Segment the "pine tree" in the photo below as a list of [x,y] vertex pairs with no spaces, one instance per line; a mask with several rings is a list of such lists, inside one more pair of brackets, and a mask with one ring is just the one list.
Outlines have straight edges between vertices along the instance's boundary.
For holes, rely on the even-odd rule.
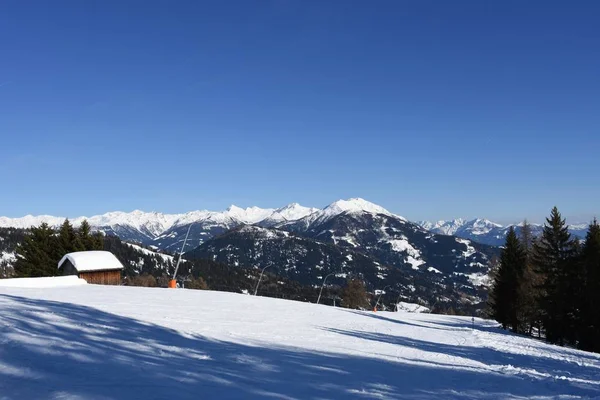
[[32,227],[30,235],[27,235],[23,243],[17,248],[17,260],[14,267],[16,276],[21,277],[35,277],[52,276],[57,275],[57,262],[52,256],[56,243],[54,232],[46,223],[42,223],[39,227]]
[[103,238],[102,234],[98,233],[91,233],[91,227],[87,220],[83,220],[77,234],[78,239],[82,246],[83,250],[103,250]]
[[522,225],[519,234],[520,241],[525,257],[525,266],[519,289],[519,302],[518,307],[519,319],[522,324],[522,332],[532,335],[534,328],[537,328],[539,333],[541,323],[540,316],[536,300],[538,299],[537,290],[539,283],[539,278],[534,269],[532,262],[532,256],[535,239],[532,233],[531,227],[526,219]]
[[600,226],[595,218],[593,222],[589,227],[581,254],[581,263],[583,271],[584,285],[584,290],[580,326],[580,338],[579,347],[584,350],[600,352],[600,314],[597,309],[600,302]]
[[532,251],[535,238],[532,232],[531,226],[527,220],[525,219],[520,229],[519,235],[519,239],[523,250],[525,252],[526,256],[530,256]]
[[93,250],[94,245],[93,244],[93,238],[91,235],[91,228],[87,220],[83,220],[77,233],[80,242],[85,250]]
[[573,253],[567,265],[564,296],[567,300],[568,326],[566,337],[566,342],[574,346],[577,345],[581,338],[582,326],[582,309],[586,299],[585,288],[585,275],[582,257],[583,244],[579,238],[574,238],[573,243]]
[[[485,314],[488,318],[495,319],[495,312],[494,289],[496,281],[498,277],[498,273],[500,264],[500,260],[498,256],[494,254],[488,263],[489,270],[488,271],[488,278],[491,283],[488,294],[488,298],[486,303]],[[431,310],[433,311],[434,306]]]
[[491,295],[492,301],[492,317],[502,324],[505,330],[509,325],[513,331],[518,332],[521,324],[519,320],[518,308],[519,306],[519,290],[526,262],[526,257],[513,227],[511,227],[507,235],[504,249],[502,251],[499,268],[496,275]]
[[570,336],[569,331],[572,327],[573,293],[569,291],[574,289],[573,274],[570,270],[573,265],[575,253],[574,245],[565,222],[558,210],[555,206],[551,212],[551,216],[547,218],[540,239],[534,244],[532,261],[536,271],[540,276],[539,296],[538,301],[542,321],[546,334],[546,339],[550,342],[564,345]]
[[86,250],[73,226],[68,219],[65,219],[58,232],[58,236],[57,245],[54,252],[54,257],[60,260],[64,255],[73,252],[82,251]]
[[93,243],[93,250],[104,250],[105,245],[104,244],[104,236],[101,232],[97,232],[93,234],[92,233]]

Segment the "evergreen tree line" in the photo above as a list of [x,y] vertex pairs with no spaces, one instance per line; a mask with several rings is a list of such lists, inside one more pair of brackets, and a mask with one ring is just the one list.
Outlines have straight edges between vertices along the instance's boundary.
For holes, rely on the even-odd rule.
[[75,229],[67,218],[57,231],[51,228],[48,224],[44,223],[37,227],[32,227],[17,250],[17,259],[14,266],[14,272],[16,277],[39,277],[59,275],[57,269],[58,263],[65,254],[78,251],[95,250],[103,250],[104,242],[102,233],[92,233],[89,223],[84,220],[79,229]]
[[498,267],[494,272],[494,280],[489,299],[491,317],[501,323],[504,329],[510,328],[515,333],[536,334],[554,344],[575,346],[586,351],[600,352],[600,314],[593,306],[600,304],[600,227],[596,219],[589,225],[587,234],[583,243],[570,235],[565,221],[555,206],[543,227],[540,237],[532,237],[530,226],[525,222],[518,237],[512,226],[507,235],[505,245],[502,251]]
[[14,261],[12,256],[16,251],[20,243],[22,243],[27,233],[25,229],[13,228],[0,228],[0,279],[12,277],[14,273],[13,265]]
[[[84,220],[78,230],[66,219],[57,231],[45,223],[23,232],[13,244],[17,254],[14,270],[17,277],[41,277],[58,275],[57,265],[61,258],[69,252],[92,250],[106,250],[114,254],[124,266],[124,285],[159,287],[166,287],[174,269],[174,262],[157,254],[144,253],[122,241],[117,236],[104,236],[100,233],[91,233],[90,224]],[[210,289],[224,291],[252,293],[255,289],[261,270],[233,267],[207,259],[191,259],[183,262],[180,268],[180,282],[190,289]],[[262,296],[275,297],[315,303],[319,293],[319,288],[266,272],[263,276],[257,293]],[[352,308],[369,307],[364,283],[357,281],[344,291],[344,306]],[[340,299],[341,288],[335,285],[324,288],[321,300],[322,304],[331,304],[334,298]]]

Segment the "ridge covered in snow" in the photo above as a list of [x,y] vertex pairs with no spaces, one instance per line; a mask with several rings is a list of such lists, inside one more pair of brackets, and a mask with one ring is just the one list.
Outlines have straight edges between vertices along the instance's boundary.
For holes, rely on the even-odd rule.
[[[325,219],[342,213],[363,211],[378,214],[393,215],[388,211],[380,206],[359,198],[353,198],[348,200],[339,200],[322,209],[301,206],[296,202],[277,209],[254,207],[242,208],[232,205],[224,211],[198,210],[180,214],[166,214],[158,212],[147,212],[136,210],[129,212],[116,211],[89,217],[82,216],[71,219],[71,223],[77,228],[85,218],[90,224],[95,229],[120,235],[125,231],[125,236],[132,235],[132,232],[138,233],[147,239],[155,239],[176,228],[198,223],[206,225],[223,226],[229,229],[241,224],[271,226],[299,220],[308,216]],[[8,227],[24,229],[39,225],[44,222],[53,227],[58,227],[66,218],[47,215],[36,216],[29,215],[21,218],[0,217],[0,227]]]
[[267,226],[273,226],[284,223],[301,219],[307,216],[319,211],[319,208],[311,208],[302,206],[297,203],[293,203],[288,205],[281,208],[277,209],[270,215],[259,223],[262,225]]
[[320,210],[314,212],[301,219],[297,220],[299,225],[309,226],[313,224],[321,224],[341,214],[352,214],[367,213],[375,215],[380,214],[393,217],[403,221],[407,221],[404,217],[391,213],[386,209],[378,205],[361,198],[352,198],[348,200],[339,200],[332,203]]
[[442,220],[434,222],[424,221],[420,221],[417,223],[426,229],[436,233],[448,235],[456,235],[459,230],[464,229],[468,229],[472,230],[474,234],[486,234],[493,229],[503,227],[502,225],[485,219],[478,219],[467,220],[460,218],[452,220]]
[[381,206],[380,206],[360,198],[352,198],[348,200],[339,200],[331,204],[322,210],[318,219],[326,219],[344,213],[349,213],[366,212],[374,214],[394,215]]
[[[518,234],[523,224],[522,222],[508,225],[504,225],[485,219],[478,218],[469,220],[459,218],[452,220],[442,220],[434,222],[426,221],[422,221],[416,222],[423,228],[437,234],[450,235],[472,240],[481,243],[496,246],[503,246],[505,237],[510,227],[514,227]],[[587,224],[572,224],[568,226],[572,235],[581,238],[585,237],[588,226]],[[542,224],[529,223],[534,237],[541,233],[543,226]]]

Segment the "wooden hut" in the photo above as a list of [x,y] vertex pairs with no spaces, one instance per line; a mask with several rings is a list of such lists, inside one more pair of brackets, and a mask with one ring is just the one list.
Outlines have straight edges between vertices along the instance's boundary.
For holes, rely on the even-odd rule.
[[123,266],[113,254],[107,251],[83,251],[66,254],[58,264],[58,269],[62,271],[62,275],[76,275],[90,284],[117,285],[121,285],[121,273]]

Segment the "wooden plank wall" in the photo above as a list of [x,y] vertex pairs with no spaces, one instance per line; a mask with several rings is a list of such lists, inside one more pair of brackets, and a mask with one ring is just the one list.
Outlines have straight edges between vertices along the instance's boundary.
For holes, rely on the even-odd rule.
[[86,280],[86,282],[90,284],[113,285],[121,285],[121,270],[114,270],[112,271],[99,271],[83,272],[79,273],[79,278]]

